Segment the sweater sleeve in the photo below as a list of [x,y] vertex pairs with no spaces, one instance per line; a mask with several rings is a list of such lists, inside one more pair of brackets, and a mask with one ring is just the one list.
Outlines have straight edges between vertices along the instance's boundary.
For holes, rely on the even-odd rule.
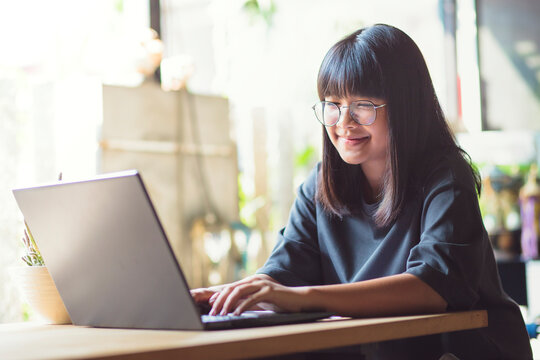
[[321,266],[320,255],[317,234],[315,196],[317,184],[318,166],[310,174],[304,183],[299,187],[296,199],[290,213],[287,225],[279,232],[276,244],[269,258],[261,269],[256,273],[266,274],[283,284],[289,286],[302,286],[319,284],[321,280]]
[[485,261],[486,247],[490,249],[489,240],[483,226],[476,193],[473,187],[456,180],[454,172],[436,178],[424,196],[421,218],[420,237],[419,243],[413,247],[408,258],[406,272],[415,275],[428,284],[447,301],[449,310],[470,309],[478,302],[479,296],[480,279]]

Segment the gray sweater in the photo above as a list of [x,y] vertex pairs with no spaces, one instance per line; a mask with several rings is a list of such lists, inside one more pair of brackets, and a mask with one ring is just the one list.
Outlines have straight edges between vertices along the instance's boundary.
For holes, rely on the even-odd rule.
[[340,218],[326,213],[315,199],[319,169],[319,164],[300,187],[287,224],[279,233],[275,248],[265,264],[258,272],[269,275],[284,285],[295,286],[349,283],[403,273],[413,274],[429,285],[448,302],[448,311],[476,309],[488,309],[488,328],[380,343],[361,347],[364,354],[373,359],[436,359],[447,351],[463,359],[532,359],[529,341],[519,308],[502,290],[491,245],[483,225],[473,181],[462,161],[443,159],[430,173],[407,202],[397,221],[385,228],[378,228],[371,218],[378,205],[362,203],[358,212],[353,215]]

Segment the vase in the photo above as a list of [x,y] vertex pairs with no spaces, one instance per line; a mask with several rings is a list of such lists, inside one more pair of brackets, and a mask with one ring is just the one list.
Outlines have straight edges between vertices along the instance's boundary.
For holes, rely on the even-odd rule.
[[71,320],[52,278],[45,266],[21,266],[11,268],[10,273],[20,292],[23,298],[37,315],[45,322],[51,324],[70,324]]

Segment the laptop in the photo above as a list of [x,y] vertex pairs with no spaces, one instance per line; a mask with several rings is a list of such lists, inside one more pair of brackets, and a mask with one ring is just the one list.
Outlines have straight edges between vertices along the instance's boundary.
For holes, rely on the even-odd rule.
[[201,314],[190,293],[188,285],[167,238],[139,172],[134,170],[101,175],[80,181],[67,182],[61,181],[55,183],[25,188],[14,189],[13,193],[26,222],[32,233],[74,325],[119,328],[198,330],[262,326],[313,321],[332,315],[328,313],[300,313],[248,312],[239,316],[211,316]]

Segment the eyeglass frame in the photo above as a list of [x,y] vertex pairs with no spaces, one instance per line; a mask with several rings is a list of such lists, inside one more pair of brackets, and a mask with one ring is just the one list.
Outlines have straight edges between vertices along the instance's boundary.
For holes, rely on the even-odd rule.
[[[354,122],[360,125],[366,126],[370,126],[375,122],[377,115],[377,109],[381,108],[387,105],[386,103],[379,105],[375,105],[372,101],[368,100],[357,100],[350,103],[352,104],[340,106],[334,102],[328,101],[322,101],[318,102],[311,107],[314,112],[315,116],[319,123],[326,127],[331,127],[337,125],[341,121],[342,117],[342,113],[341,109],[343,108],[347,109],[348,108],[350,109],[351,105],[355,103],[362,102],[371,104],[375,112],[375,116],[371,122],[367,124],[363,124],[359,122],[354,118],[349,109],[349,114]],[[323,103],[329,103],[334,105],[338,108],[339,114],[337,120],[334,124],[328,125],[321,121],[318,117],[315,108],[318,105]]]

